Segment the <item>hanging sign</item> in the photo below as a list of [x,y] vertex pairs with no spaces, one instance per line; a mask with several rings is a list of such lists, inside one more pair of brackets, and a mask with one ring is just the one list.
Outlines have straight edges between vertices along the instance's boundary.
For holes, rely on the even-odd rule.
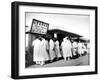
[[34,33],[42,34],[46,34],[49,27],[49,24],[38,20],[37,19],[33,19],[31,27],[31,32]]

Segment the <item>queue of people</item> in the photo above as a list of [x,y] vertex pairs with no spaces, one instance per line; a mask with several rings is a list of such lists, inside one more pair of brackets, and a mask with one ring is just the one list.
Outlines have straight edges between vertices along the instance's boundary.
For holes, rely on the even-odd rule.
[[73,41],[69,41],[71,40],[67,37],[63,38],[63,41],[61,43],[61,45],[60,45],[58,40],[53,38],[49,38],[51,39],[49,41],[43,37],[39,36],[41,37],[38,37],[34,40],[32,44],[33,48],[33,60],[36,64],[43,65],[44,65],[46,61],[50,60],[52,62],[56,57],[59,61],[59,58],[63,58],[65,61],[70,60],[70,59],[78,54],[81,56],[86,52],[87,53],[89,52],[89,48],[87,48],[87,47],[83,42],[82,44],[79,40],[79,42]]

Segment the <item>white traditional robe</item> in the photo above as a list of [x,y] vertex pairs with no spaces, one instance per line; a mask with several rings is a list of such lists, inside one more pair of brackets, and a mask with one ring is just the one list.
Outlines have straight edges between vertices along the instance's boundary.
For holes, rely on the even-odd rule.
[[82,45],[82,54],[84,54],[87,50],[85,45],[84,44],[83,42]]
[[73,51],[73,55],[76,55],[77,47],[78,47],[77,42],[74,41],[72,44]]
[[33,61],[41,61],[42,59],[42,57],[40,55],[40,49],[41,41],[39,39],[35,39],[37,40],[34,40],[32,44],[33,48]]
[[64,40],[66,41],[63,41],[61,45],[62,47],[63,56],[64,58],[67,57],[72,57],[72,49],[71,51],[72,47],[71,42],[68,40]]
[[90,51],[90,43],[87,43],[87,52],[89,55]]
[[61,55],[59,44],[59,41],[57,40],[55,43],[55,52],[58,58],[62,56]]
[[81,56],[82,52],[82,47],[83,47],[82,43],[78,43],[78,52]]
[[41,49],[40,47],[41,51],[42,52],[40,52],[43,57],[43,61],[49,60],[49,56],[47,51],[48,47],[48,40],[47,42],[44,38],[41,42]]
[[62,54],[64,58],[67,57],[67,50],[66,52],[67,45],[65,44],[66,40],[67,39],[64,39],[61,44],[62,52]]
[[67,46],[67,57],[72,57],[72,45],[70,41],[71,40],[67,40],[66,44]]
[[56,57],[54,49],[54,43],[52,39],[50,39],[49,44],[49,48],[50,60],[52,60]]

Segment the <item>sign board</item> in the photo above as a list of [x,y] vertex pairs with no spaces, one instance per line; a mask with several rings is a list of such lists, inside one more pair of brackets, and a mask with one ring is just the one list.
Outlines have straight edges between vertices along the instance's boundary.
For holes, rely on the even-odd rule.
[[31,27],[31,32],[34,33],[42,34],[46,34],[49,27],[49,24],[38,20],[37,19],[33,19]]

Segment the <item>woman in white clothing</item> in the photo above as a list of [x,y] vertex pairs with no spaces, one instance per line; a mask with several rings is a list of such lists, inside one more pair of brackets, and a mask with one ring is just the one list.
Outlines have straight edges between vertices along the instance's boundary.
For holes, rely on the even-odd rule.
[[65,61],[67,56],[68,60],[70,59],[71,56],[72,58],[72,46],[70,40],[67,39],[69,38],[64,38],[62,44],[61,44],[63,55]]
[[82,54],[85,54],[87,52],[86,47],[84,43],[82,43]]
[[40,55],[40,45],[41,41],[37,38],[38,39],[34,40],[32,44],[33,48],[33,61],[37,62],[35,63],[38,64],[39,64],[41,58]]
[[76,41],[73,41],[72,45],[73,51],[73,56],[74,56],[78,55],[76,54],[78,45]]
[[40,53],[41,54],[43,59],[41,61],[41,65],[44,65],[45,63],[45,61],[49,60],[49,56],[47,51],[48,47],[48,41],[46,41],[43,37],[41,43],[41,44],[40,48],[41,46],[40,50],[41,48]]
[[61,54],[59,45],[59,41],[57,40],[56,39],[55,46],[55,52],[57,56],[58,60],[61,56]]
[[66,48],[67,48],[66,42],[66,38],[63,38],[63,40],[61,44],[62,52],[64,60],[66,60],[67,54]]
[[90,52],[90,42],[87,42],[87,54],[91,53]]
[[51,38],[50,40],[49,43],[49,49],[50,59],[52,62],[55,57],[56,57],[54,49],[54,42]]
[[83,46],[81,42],[79,40],[78,47],[78,54],[81,56],[83,52],[82,51]]

